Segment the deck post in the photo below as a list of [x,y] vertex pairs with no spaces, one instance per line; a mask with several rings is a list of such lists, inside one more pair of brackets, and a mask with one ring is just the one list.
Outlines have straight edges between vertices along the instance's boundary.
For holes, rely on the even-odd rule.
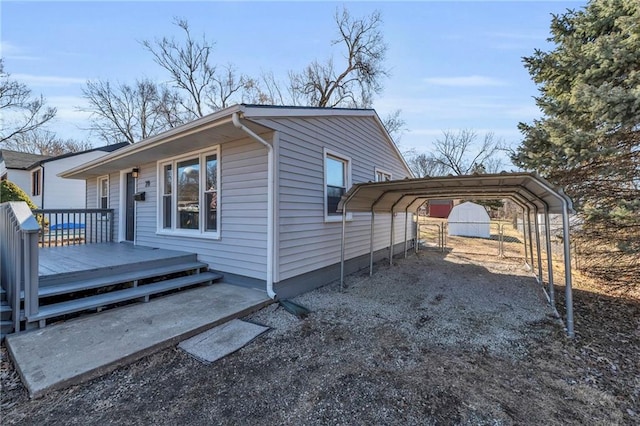
[[38,251],[38,232],[23,232],[24,266],[25,315],[27,318],[37,314],[39,310],[39,298],[38,294],[39,290]]

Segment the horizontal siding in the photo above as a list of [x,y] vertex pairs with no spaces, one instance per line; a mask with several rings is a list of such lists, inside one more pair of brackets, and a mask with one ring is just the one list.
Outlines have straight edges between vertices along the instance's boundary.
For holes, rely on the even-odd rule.
[[155,162],[142,165],[138,182],[138,191],[146,191],[146,201],[136,203],[136,243],[140,245],[196,252],[200,260],[209,264],[211,268],[224,272],[237,274],[263,280],[266,279],[266,233],[267,187],[267,152],[259,143],[246,139],[221,145],[219,165],[221,174],[220,191],[221,198],[220,203],[220,240],[162,235],[157,235],[157,168]]
[[[357,183],[375,180],[375,167],[392,173],[393,180],[410,176],[401,161],[371,117],[314,117],[310,118],[283,118],[264,120],[264,124],[279,131],[278,185],[278,281],[280,281],[336,263],[340,261],[341,222],[324,223],[324,147],[351,158],[352,182]],[[349,259],[369,252],[370,242],[370,214],[355,213],[352,220],[347,223],[346,248],[345,258]],[[376,250],[389,246],[390,215],[377,214],[374,246]],[[396,243],[404,240],[404,215],[397,214],[396,219]]]

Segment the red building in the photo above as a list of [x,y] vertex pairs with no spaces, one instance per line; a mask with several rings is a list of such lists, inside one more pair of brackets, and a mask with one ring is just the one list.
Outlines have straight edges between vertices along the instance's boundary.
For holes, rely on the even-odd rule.
[[444,218],[448,217],[453,207],[453,200],[429,200],[428,205],[428,213],[429,217]]

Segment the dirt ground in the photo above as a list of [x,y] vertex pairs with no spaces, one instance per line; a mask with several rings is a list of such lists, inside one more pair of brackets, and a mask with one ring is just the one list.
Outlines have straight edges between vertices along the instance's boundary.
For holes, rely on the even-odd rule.
[[[239,351],[211,365],[201,363],[176,348],[167,349],[90,382],[52,393],[38,400],[29,399],[2,347],[2,424],[157,424],[175,425],[250,424],[271,425],[294,424],[509,425],[576,424],[603,425],[640,424],[640,299],[637,295],[608,293],[597,284],[577,275],[574,294],[576,339],[567,339],[560,321],[555,318],[535,280],[522,267],[522,259],[510,258],[499,261],[475,239],[476,252],[427,250],[395,262],[394,266],[379,264],[372,278],[365,272],[348,277],[344,291],[336,283],[303,295],[293,300],[313,310],[305,319],[299,319],[274,304],[244,319],[271,327],[269,331]],[[563,287],[557,287],[560,313]]]

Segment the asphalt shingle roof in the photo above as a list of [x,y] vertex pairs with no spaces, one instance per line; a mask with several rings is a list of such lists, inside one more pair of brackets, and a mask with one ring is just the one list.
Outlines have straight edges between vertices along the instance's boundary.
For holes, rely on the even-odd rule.
[[32,165],[37,162],[50,158],[50,156],[27,153],[2,149],[0,155],[4,160],[6,168],[11,169],[28,169]]

